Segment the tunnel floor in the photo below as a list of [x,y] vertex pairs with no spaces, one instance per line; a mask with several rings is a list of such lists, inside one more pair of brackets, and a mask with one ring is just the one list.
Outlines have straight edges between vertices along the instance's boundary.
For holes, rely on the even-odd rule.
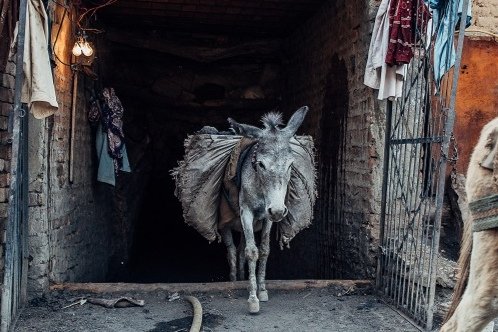
[[[346,290],[333,287],[320,289],[284,290],[270,291],[270,301],[261,304],[261,312],[257,315],[250,315],[247,311],[247,290],[237,290],[218,292],[195,293],[203,307],[203,331],[419,331],[416,328],[373,295],[358,293],[343,295]],[[15,330],[20,332],[25,331],[37,331],[44,332],[77,330],[82,331],[188,331],[192,320],[190,304],[182,299],[169,301],[171,294],[163,291],[119,294],[146,300],[144,307],[137,307],[109,309],[87,303],[64,309],[60,308],[73,302],[72,298],[86,295],[79,293],[71,293],[67,292],[53,292],[44,299],[33,301],[22,313]],[[118,294],[92,294],[93,297],[113,298]]]

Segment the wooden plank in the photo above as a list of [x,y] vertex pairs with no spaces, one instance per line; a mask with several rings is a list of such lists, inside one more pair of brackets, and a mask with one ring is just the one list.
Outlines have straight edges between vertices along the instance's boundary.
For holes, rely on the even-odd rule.
[[[77,291],[93,293],[108,293],[131,292],[153,292],[157,291],[176,292],[212,292],[232,290],[240,290],[247,289],[247,281],[237,281],[235,282],[190,283],[153,283],[149,284],[129,283],[64,283],[51,285],[50,289],[54,291]],[[373,281],[369,280],[267,280],[266,285],[268,289],[277,290],[297,290],[317,288],[337,287],[350,292],[357,289],[363,289],[367,290],[373,285]]]

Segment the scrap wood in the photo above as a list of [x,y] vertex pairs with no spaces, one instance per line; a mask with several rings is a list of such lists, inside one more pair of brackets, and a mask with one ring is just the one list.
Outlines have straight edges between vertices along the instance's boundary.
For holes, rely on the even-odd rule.
[[66,309],[72,307],[76,305],[82,305],[86,303],[89,303],[102,306],[108,308],[120,308],[136,306],[144,306],[145,302],[144,300],[139,300],[129,297],[120,297],[112,299],[94,298],[89,298],[81,297],[72,301],[77,301],[72,303],[61,308],[62,309]]
[[118,297],[120,298],[111,299],[93,298],[89,298],[88,297],[87,302],[94,304],[103,306],[107,308],[120,308],[136,306],[144,306],[145,302],[144,300],[139,300],[129,297]]

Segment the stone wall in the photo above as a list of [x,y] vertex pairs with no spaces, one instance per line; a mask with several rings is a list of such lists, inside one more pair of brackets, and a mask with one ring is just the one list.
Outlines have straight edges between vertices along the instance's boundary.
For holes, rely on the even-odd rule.
[[[298,260],[310,271],[320,269],[324,278],[370,278],[374,276],[379,229],[382,168],[384,113],[377,103],[371,90],[363,85],[363,77],[373,23],[379,1],[338,1],[326,3],[316,15],[293,33],[287,41],[287,67],[283,70],[287,75],[284,102],[288,111],[307,103],[311,108],[310,117],[304,130],[315,137],[319,153],[319,195],[314,224],[311,229],[305,231],[295,239],[290,254],[281,255],[280,260]],[[291,269],[287,272],[292,275]]]

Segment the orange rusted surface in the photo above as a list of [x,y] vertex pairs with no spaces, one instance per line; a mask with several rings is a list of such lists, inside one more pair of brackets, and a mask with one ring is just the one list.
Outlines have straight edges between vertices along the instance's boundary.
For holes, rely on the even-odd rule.
[[459,159],[457,163],[457,169],[459,173],[466,173],[467,168],[473,147],[477,142],[482,127],[489,121],[498,115],[498,42],[491,40],[473,40],[466,37],[464,46],[461,71],[458,86],[456,105],[456,120],[454,132],[459,152]]

